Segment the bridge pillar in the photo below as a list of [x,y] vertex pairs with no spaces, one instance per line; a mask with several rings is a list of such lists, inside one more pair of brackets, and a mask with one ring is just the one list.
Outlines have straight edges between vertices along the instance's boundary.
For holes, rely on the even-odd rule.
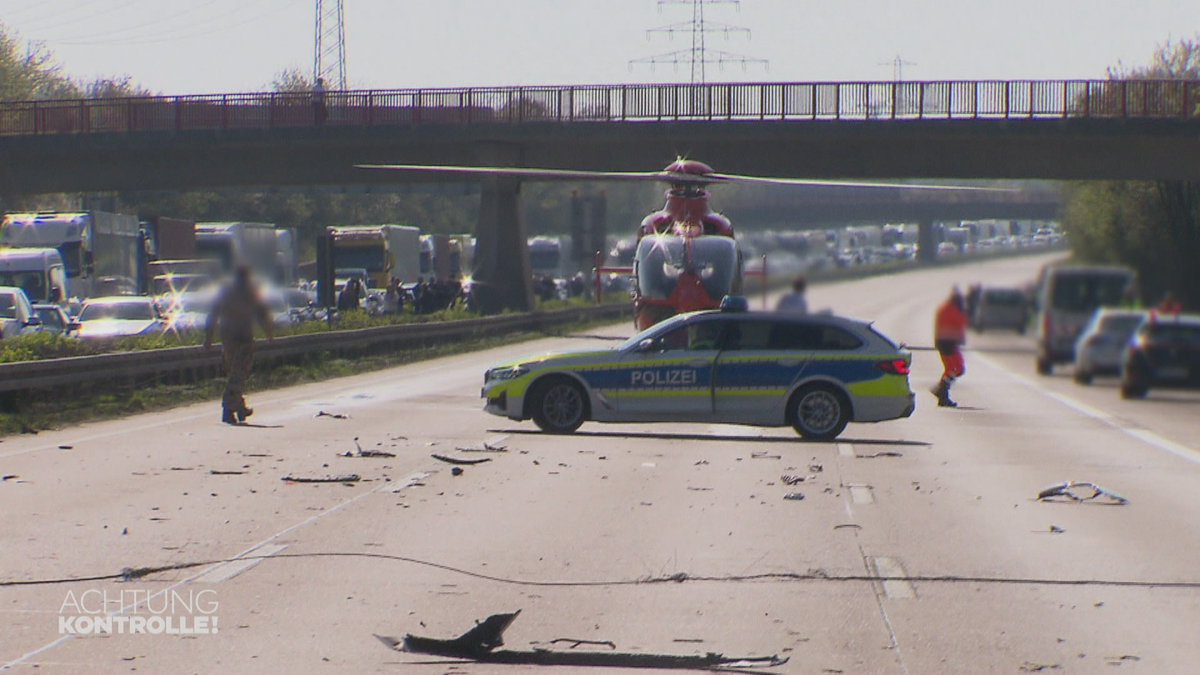
[[475,251],[472,293],[475,307],[485,314],[495,314],[505,310],[528,311],[534,307],[532,288],[532,275],[525,228],[521,216],[520,183],[517,179],[488,177],[483,180]]
[[937,249],[938,245],[935,234],[935,224],[931,221],[923,221],[919,223],[918,234],[918,254],[917,258],[919,262],[933,262],[938,258]]

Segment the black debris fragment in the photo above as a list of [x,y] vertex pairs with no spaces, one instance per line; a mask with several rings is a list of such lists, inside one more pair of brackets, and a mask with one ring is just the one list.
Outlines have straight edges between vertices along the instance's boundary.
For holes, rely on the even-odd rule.
[[328,417],[334,419],[340,420],[344,420],[349,419],[348,415],[341,413],[331,413],[324,411],[320,411],[313,417],[315,418]]
[[430,457],[444,462],[457,465],[474,465],[492,461],[491,458],[456,458],[434,453]]
[[808,466],[808,470],[813,473],[819,473],[823,472],[823,465],[819,464],[811,464]]
[[786,474],[781,476],[781,480],[785,485],[792,486],[808,481],[815,480],[815,475],[803,476],[797,476]]
[[1090,482],[1065,481],[1051,485],[1041,490],[1036,497],[1038,501],[1049,501],[1062,500],[1078,502],[1090,501],[1103,498],[1099,503],[1105,503],[1117,505],[1128,505],[1128,500],[1120,495]]
[[451,468],[451,474],[454,476],[459,476],[463,475],[464,471],[461,467],[456,466]]
[[74,445],[64,444],[58,446],[58,449],[66,450],[70,450],[74,449]]
[[783,500],[791,500],[798,501],[804,499],[804,494],[797,492],[792,492],[784,495]]
[[356,452],[347,451],[346,453],[338,454],[339,457],[350,458],[393,458],[397,455],[393,453],[377,450],[364,450],[359,443],[358,436],[353,439],[356,446]]
[[[519,610],[513,613],[492,615],[459,637],[450,640],[430,638],[408,634],[402,640],[376,635],[377,639],[393,650],[443,657],[466,659],[483,663],[522,665],[548,665],[569,666],[717,670],[733,667],[774,667],[787,663],[788,659],[779,656],[732,658],[711,652],[702,656],[611,652],[562,651],[539,649],[529,651],[496,650],[503,644],[503,634],[519,614]],[[559,638],[549,643],[564,642],[574,643],[569,649],[585,644],[616,647],[608,642]]]
[[871,454],[863,455],[857,455],[857,459],[869,459],[885,457],[903,457],[903,453],[896,451],[880,451]]
[[18,479],[20,475],[13,474],[9,475],[5,475],[0,478],[0,482],[6,482],[12,480]]
[[210,475],[243,475],[247,473],[246,471],[238,470],[218,470],[214,469],[209,471]]

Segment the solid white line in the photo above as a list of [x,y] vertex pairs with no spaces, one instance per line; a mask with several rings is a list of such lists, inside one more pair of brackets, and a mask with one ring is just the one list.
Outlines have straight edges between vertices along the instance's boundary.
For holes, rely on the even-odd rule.
[[[293,531],[378,492],[395,487],[394,483],[383,483],[378,487],[360,494],[310,517],[301,522],[288,527],[235,555],[234,559],[244,557],[266,546],[275,540]],[[153,595],[108,613],[108,617],[123,614],[139,606],[200,578],[227,564],[225,561],[210,566],[165,588]],[[0,671],[9,669],[54,648],[72,638],[75,634],[68,633],[46,645],[28,653],[6,664],[0,665]],[[406,487],[412,483],[405,483]]]
[[977,353],[972,357],[1008,376],[1015,381],[1083,415],[1155,448],[1196,464],[1200,464],[1200,451],[1169,440],[1151,431],[1127,425],[1114,416],[1086,404],[1064,394],[1050,390],[1033,380],[1009,371],[988,357]]
[[856,456],[853,445],[850,443],[837,443],[838,456],[846,458],[855,458]]
[[274,544],[257,549],[253,558],[247,559],[243,558],[232,560],[211,570],[195,580],[198,583],[218,583],[232,578],[260,563],[266,557],[272,556],[286,549],[289,545],[281,544]]

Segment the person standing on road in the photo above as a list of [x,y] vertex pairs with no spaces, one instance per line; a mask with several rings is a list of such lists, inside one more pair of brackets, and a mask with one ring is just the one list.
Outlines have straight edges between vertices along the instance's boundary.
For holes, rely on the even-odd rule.
[[955,286],[949,298],[938,307],[935,318],[935,347],[939,353],[945,370],[940,381],[931,391],[937,398],[939,407],[957,407],[957,403],[950,399],[949,392],[953,383],[965,373],[965,364],[960,348],[966,340],[967,317],[964,310],[964,299],[959,289]]
[[236,268],[233,280],[221,289],[208,317],[204,345],[205,350],[211,349],[215,332],[219,332],[221,340],[223,365],[227,380],[222,400],[222,423],[235,424],[242,422],[254,412],[247,406],[244,397],[247,382],[252,370],[254,357],[254,331],[256,323],[261,325],[269,341],[274,340],[272,316],[268,307],[261,297],[255,284],[249,266],[240,265]]
[[783,312],[799,314],[808,314],[808,306],[806,296],[806,291],[807,281],[805,276],[801,274],[796,276],[792,283],[792,291],[782,296],[778,302],[776,308],[776,312]]

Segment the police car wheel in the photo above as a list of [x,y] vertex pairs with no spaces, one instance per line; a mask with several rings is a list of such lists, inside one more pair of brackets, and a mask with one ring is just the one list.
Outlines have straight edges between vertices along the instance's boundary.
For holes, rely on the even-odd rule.
[[831,440],[840,435],[849,422],[850,412],[849,404],[844,395],[833,386],[822,384],[814,384],[801,389],[793,396],[790,409],[793,427],[802,438],[816,440]]
[[531,416],[535,424],[544,432],[556,434],[570,434],[577,430],[587,418],[586,394],[578,384],[566,379],[553,379],[537,385],[530,398]]

